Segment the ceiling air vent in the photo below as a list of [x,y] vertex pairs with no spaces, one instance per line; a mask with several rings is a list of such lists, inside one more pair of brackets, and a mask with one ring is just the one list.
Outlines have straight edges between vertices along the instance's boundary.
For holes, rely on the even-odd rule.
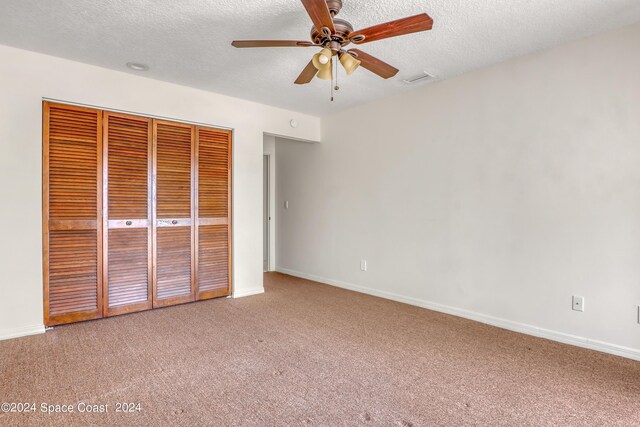
[[408,78],[403,80],[404,83],[409,84],[415,84],[433,80],[436,77],[426,72],[421,72],[423,73]]

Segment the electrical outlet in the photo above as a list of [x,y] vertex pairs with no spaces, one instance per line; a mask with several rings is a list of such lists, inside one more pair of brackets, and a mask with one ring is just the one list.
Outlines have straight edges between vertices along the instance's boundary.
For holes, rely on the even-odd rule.
[[362,271],[367,271],[367,261],[365,260],[361,260],[360,265],[361,272]]
[[584,312],[584,297],[580,296],[573,296],[572,302],[573,301],[572,307],[574,311],[577,311]]
[[289,201],[285,201],[284,205],[285,209],[289,209]]

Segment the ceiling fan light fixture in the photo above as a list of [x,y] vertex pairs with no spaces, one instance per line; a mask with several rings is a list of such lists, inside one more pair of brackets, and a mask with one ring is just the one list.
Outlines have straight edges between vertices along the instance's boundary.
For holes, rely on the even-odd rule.
[[325,65],[322,66],[319,70],[317,77],[322,80],[332,80],[333,78],[333,73],[332,60]]
[[357,59],[351,54],[345,52],[340,55],[340,62],[345,70],[347,75],[349,76],[361,65],[361,61]]
[[324,48],[317,54],[313,56],[313,63],[315,67],[319,70],[320,70],[329,64],[332,56],[332,53],[330,49]]

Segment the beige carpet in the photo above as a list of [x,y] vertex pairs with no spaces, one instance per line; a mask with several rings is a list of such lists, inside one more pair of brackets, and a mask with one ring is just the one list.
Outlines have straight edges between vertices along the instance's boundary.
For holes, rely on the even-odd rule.
[[[107,414],[0,414],[0,425],[156,425],[284,426],[309,425],[334,426],[429,426],[500,425],[509,426],[640,425],[640,363],[502,330],[470,321],[279,274],[266,274],[266,294],[234,300],[222,299],[61,327],[42,335],[0,342],[0,400],[4,402],[35,402],[39,412],[41,403],[77,405],[81,403],[109,405]],[[116,402],[140,403],[142,411],[128,414],[114,412]]]

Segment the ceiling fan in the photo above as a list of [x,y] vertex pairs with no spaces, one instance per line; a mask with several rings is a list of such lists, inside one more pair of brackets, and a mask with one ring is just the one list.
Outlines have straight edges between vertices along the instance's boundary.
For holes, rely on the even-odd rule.
[[[385,79],[395,76],[400,70],[358,49],[345,50],[345,47],[351,43],[358,45],[397,36],[430,30],[434,24],[431,17],[425,13],[373,26],[362,30],[354,31],[353,27],[348,21],[334,17],[340,12],[343,4],[342,0],[301,0],[313,23],[311,31],[311,41],[251,40],[234,41],[232,45],[237,48],[290,47],[319,47],[323,49],[314,56],[296,80],[295,84],[308,84],[316,75],[320,79],[333,81],[334,75],[333,68],[334,62],[332,58],[336,57],[349,76],[360,66],[372,72]],[[335,64],[337,73],[337,60]]]

